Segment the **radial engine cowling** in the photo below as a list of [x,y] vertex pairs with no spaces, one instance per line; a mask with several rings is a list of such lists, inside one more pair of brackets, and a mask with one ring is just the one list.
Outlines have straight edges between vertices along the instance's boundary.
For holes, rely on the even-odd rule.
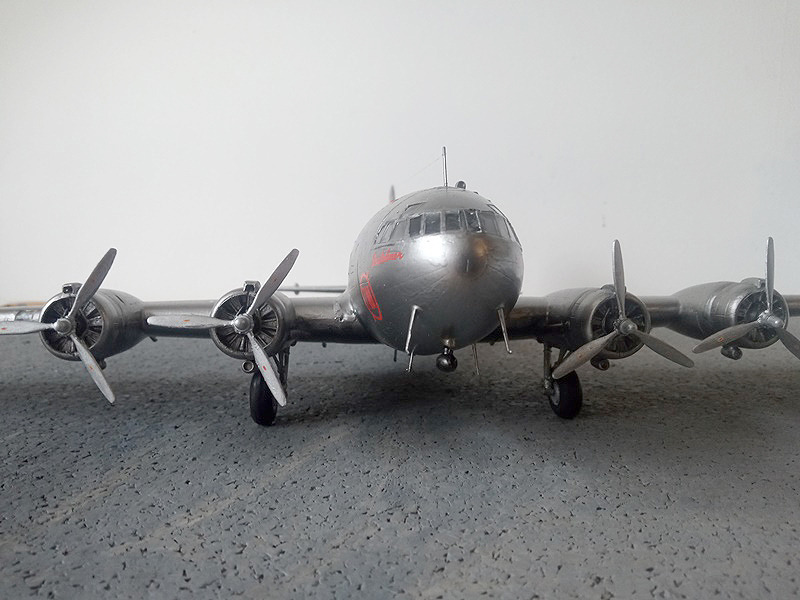
[[[547,322],[552,325],[552,334],[541,335],[542,341],[556,347],[572,351],[595,339],[614,331],[614,322],[620,317],[613,286],[608,285],[601,288],[575,289],[558,291],[548,296],[548,315]],[[644,344],[630,336],[619,336],[597,355],[597,359],[620,359],[628,357],[637,352]],[[650,316],[644,304],[638,297],[628,293],[625,299],[626,316],[635,323],[639,330],[649,333],[651,326]]]
[[[274,355],[289,343],[289,332],[293,326],[295,318],[293,305],[283,293],[275,292],[264,306],[253,314],[254,327],[253,334],[267,355]],[[229,292],[220,298],[212,310],[211,316],[228,321],[245,312],[252,302],[259,288],[259,282],[247,281],[243,287]],[[253,360],[254,356],[247,336],[236,331],[232,325],[211,329],[211,338],[220,350],[231,357],[244,360]]]
[[[673,294],[680,302],[679,321],[670,324],[670,328],[684,335],[697,339],[703,339],[726,328],[756,320],[761,313],[767,309],[767,295],[763,279],[749,278],[738,283],[732,282],[716,282],[691,287]],[[748,349],[759,349],[769,346],[778,339],[773,327],[766,326],[757,328],[735,342],[735,346]],[[782,320],[784,324],[788,322],[789,310],[785,299],[776,290],[773,301],[773,313]]]
[[[130,294],[101,288],[76,315],[76,333],[98,360],[120,353],[134,346],[145,337],[141,327],[142,311],[142,302]],[[42,308],[39,318],[40,322],[51,323],[68,314],[81,283],[64,284],[61,293],[50,299]],[[79,361],[73,341],[67,336],[62,335],[51,328],[40,333],[43,344],[56,357],[67,360]]]

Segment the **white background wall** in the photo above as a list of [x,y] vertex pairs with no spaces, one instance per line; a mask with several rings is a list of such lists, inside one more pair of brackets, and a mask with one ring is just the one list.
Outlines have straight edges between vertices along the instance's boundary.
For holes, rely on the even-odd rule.
[[402,194],[441,183],[440,146],[448,145],[450,181],[461,179],[497,203],[513,221],[525,248],[527,295],[610,281],[610,246],[615,237],[622,239],[630,291],[641,294],[668,293],[696,282],[762,275],[767,235],[776,238],[778,290],[800,293],[800,34],[800,2],[786,1],[432,2],[41,2],[4,0],[0,12],[0,302],[46,299],[65,281],[83,280],[109,245],[120,251],[106,285],[149,299],[213,298],[247,279],[264,279],[292,246],[302,251],[289,283],[343,284],[350,246],[366,219],[386,201],[390,183]]

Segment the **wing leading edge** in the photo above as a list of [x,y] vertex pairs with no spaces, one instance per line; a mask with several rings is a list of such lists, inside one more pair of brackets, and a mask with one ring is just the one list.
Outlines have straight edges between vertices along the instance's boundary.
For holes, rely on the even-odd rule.
[[[626,291],[619,242],[614,243],[614,283],[600,288],[585,288],[559,291],[544,297],[520,297],[508,318],[508,331],[512,338],[535,338],[547,346],[559,349],[562,355],[554,366],[553,376],[559,378],[588,361],[602,368],[604,360],[628,357],[645,345],[675,362],[689,366],[690,361],[658,341],[654,344],[649,332],[652,328],[665,327],[701,342],[692,349],[697,353],[721,346],[723,355],[736,359],[742,357],[741,349],[760,349],[780,340],[792,354],[800,358],[800,341],[787,330],[789,317],[800,315],[800,295],[782,295],[774,289],[774,244],[771,237],[767,245],[766,277],[750,278],[737,282],[713,282],[689,287],[670,296],[638,297]],[[501,337],[499,328],[488,339],[493,342]]]

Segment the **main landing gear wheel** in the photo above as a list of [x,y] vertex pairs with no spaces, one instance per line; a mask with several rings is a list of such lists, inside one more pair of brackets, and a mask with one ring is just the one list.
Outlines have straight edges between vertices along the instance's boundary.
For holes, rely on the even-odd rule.
[[583,398],[582,389],[578,375],[573,371],[559,379],[552,380],[552,391],[548,396],[550,405],[555,414],[560,417],[566,419],[573,419],[578,415],[581,409]]
[[561,349],[555,365],[552,360],[552,347],[546,342],[543,347],[543,361],[544,373],[543,384],[544,392],[548,399],[553,412],[558,416],[565,419],[573,419],[578,415],[582,407],[583,397],[582,389],[578,375],[574,370],[557,379],[553,377],[554,366],[558,368],[564,361],[566,351]]
[[250,389],[250,413],[253,420],[258,424],[264,426],[268,426],[273,425],[276,419],[278,408],[278,403],[274,395],[272,394],[260,373],[256,371],[251,378]]

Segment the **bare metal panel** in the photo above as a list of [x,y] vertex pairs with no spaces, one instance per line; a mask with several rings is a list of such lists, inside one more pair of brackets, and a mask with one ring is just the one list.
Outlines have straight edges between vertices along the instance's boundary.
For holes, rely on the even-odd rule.
[[800,295],[784,295],[783,297],[788,305],[790,316],[800,316]]
[[197,301],[176,301],[148,302],[144,303],[142,311],[142,330],[147,336],[156,337],[174,337],[209,338],[209,333],[205,330],[177,329],[165,327],[154,326],[147,323],[147,319],[152,316],[170,316],[184,314],[192,314],[209,315],[216,301],[212,300],[201,300]]
[[40,311],[42,307],[41,305],[22,305],[18,306],[6,306],[0,307],[0,322],[5,321],[15,321],[19,320],[32,321],[38,320]]
[[337,299],[319,297],[291,299],[295,312],[295,323],[290,332],[290,337],[298,341],[344,343],[377,343],[374,339],[358,320],[346,321],[339,321],[336,316]]
[[668,327],[671,322],[678,318],[680,310],[680,302],[673,296],[653,296],[649,297],[641,297],[649,313],[652,327]]

